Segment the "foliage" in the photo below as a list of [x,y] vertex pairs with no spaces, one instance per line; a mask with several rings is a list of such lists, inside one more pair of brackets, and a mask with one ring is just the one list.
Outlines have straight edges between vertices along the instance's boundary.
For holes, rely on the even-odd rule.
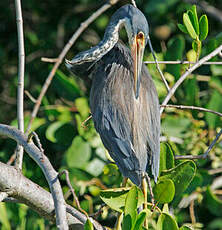
[[[154,187],[154,193],[158,207],[151,213],[149,204],[147,209],[138,214],[135,209],[143,204],[143,196],[141,190],[128,182],[128,188],[120,188],[122,178],[116,165],[111,163],[97,133],[94,128],[92,119],[84,122],[90,114],[89,101],[89,89],[87,84],[76,76],[72,77],[63,64],[54,78],[32,127],[38,134],[45,152],[56,169],[61,170],[65,168],[70,172],[70,178],[80,202],[81,207],[90,214],[97,212],[104,201],[107,205],[98,219],[102,224],[113,228],[115,223],[114,212],[124,212],[122,228],[141,229],[145,218],[148,218],[149,229],[191,229],[187,226],[198,227],[205,229],[222,229],[221,196],[216,188],[211,185],[219,177],[214,171],[222,168],[222,147],[221,143],[215,146],[207,160],[185,161],[174,160],[174,156],[183,154],[200,155],[206,150],[222,123],[221,118],[214,114],[191,110],[180,110],[173,108],[166,109],[162,117],[162,132],[164,144],[161,144],[160,176],[158,182]],[[149,21],[151,39],[159,60],[184,60],[195,61],[215,49],[222,41],[222,35],[219,31],[221,26],[214,17],[204,15],[204,11],[181,1],[175,0],[165,1],[157,0],[137,1],[138,8],[142,9]],[[78,28],[81,22],[95,11],[101,5],[92,0],[79,0],[75,2],[68,0],[63,4],[58,1],[37,2],[33,1],[22,1],[23,8],[26,54],[26,65],[25,88],[34,97],[38,96],[51,65],[40,60],[41,56],[56,57],[73,32]],[[0,27],[1,34],[0,41],[0,106],[1,110],[0,117],[1,123],[16,125],[16,105],[17,61],[17,36],[13,5],[6,6],[3,0],[0,4],[2,8]],[[198,106],[222,112],[222,93],[221,66],[212,65],[202,67],[189,77],[177,91],[171,102],[179,104]],[[15,229],[31,229],[36,230],[55,229],[54,225],[43,219],[24,205],[18,204],[0,203],[0,228],[4,230]],[[95,21],[83,34],[66,57],[69,58],[80,52],[99,42],[103,36],[104,31],[111,15],[122,3],[120,2]],[[45,188],[49,188],[42,172],[29,157],[25,156],[23,170],[24,175]],[[189,65],[160,65],[161,69],[166,77],[171,87],[179,78]],[[7,162],[14,151],[16,145],[13,141],[0,138],[0,161]],[[154,80],[161,103],[167,93],[165,87],[160,78],[155,65],[149,64],[148,68]],[[189,208],[189,198],[195,196],[195,211],[196,223],[191,223]],[[27,124],[33,105],[29,97],[25,97],[25,123]],[[213,0],[209,3],[220,9],[221,1]],[[145,59],[152,60],[151,56],[147,48]],[[64,193],[68,190],[66,182],[62,181]],[[122,40],[127,41],[124,31],[121,35]],[[90,219],[84,229],[90,229]],[[215,57],[212,61],[218,61],[220,57]],[[67,202],[74,205],[70,197]],[[176,24],[183,21],[183,25],[179,24],[177,29]],[[210,36],[206,37],[208,33],[208,23]],[[202,15],[198,20],[198,15]]]
[[182,24],[178,24],[178,28],[183,32],[189,34],[192,39],[193,39],[192,46],[194,50],[197,54],[197,56],[196,60],[198,60],[200,53],[201,53],[202,41],[205,40],[208,34],[208,19],[206,15],[202,15],[198,22],[198,19],[196,7],[197,6],[193,5],[190,10],[183,14],[183,21],[184,25]]

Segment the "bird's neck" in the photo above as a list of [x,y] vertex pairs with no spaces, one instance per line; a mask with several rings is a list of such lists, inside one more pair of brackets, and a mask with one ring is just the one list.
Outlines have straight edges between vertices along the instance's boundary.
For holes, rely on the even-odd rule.
[[107,53],[112,49],[117,42],[119,38],[119,30],[121,26],[125,25],[126,29],[127,28],[126,24],[128,23],[127,20],[128,19],[121,19],[117,21],[115,21],[110,23],[106,29],[103,40],[97,45],[88,50],[82,52],[75,56],[72,60],[72,64],[81,64],[87,62],[94,62],[99,60]]

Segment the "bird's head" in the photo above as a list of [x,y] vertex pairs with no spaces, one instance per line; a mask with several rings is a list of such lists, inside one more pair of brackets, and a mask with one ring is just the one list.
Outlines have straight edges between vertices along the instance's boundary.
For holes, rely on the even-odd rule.
[[149,38],[149,28],[148,23],[143,13],[137,8],[132,5],[129,4],[122,7],[125,15],[125,26],[128,37],[129,45],[131,49],[131,54],[133,59],[134,79],[134,88],[135,96],[137,99],[139,95],[139,91],[141,74],[142,65],[144,52],[145,47]]

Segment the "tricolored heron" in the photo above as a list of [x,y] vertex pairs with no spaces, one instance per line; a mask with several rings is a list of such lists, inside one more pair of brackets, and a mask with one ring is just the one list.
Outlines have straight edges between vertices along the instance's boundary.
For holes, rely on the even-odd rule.
[[[92,78],[92,84],[90,96],[90,107],[95,127],[101,138],[104,145],[116,163],[124,177],[130,178],[132,182],[141,187],[142,179],[146,173],[150,168],[155,181],[156,181],[159,173],[159,156],[160,116],[157,92],[151,77],[146,67],[142,62],[145,47],[149,38],[149,29],[147,21],[145,17],[141,11],[132,5],[128,4],[123,6],[114,13],[106,30],[103,40],[96,46],[75,56],[71,61],[66,60],[67,67],[76,75]],[[123,44],[119,40],[119,30],[123,25],[126,30],[131,51]]]

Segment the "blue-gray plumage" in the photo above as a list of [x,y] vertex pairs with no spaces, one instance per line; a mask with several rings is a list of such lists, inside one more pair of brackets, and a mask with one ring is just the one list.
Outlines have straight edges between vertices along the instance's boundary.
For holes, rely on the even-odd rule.
[[[100,136],[104,145],[124,176],[130,178],[132,182],[140,187],[143,174],[150,168],[156,182],[159,172],[159,151],[160,120],[158,96],[153,82],[146,66],[142,63],[143,53],[148,37],[148,24],[144,15],[138,9],[131,5],[125,5],[118,10],[112,17],[104,35],[104,39],[96,46],[75,56],[71,61],[66,60],[67,67],[75,74],[83,77],[86,76],[92,79],[92,84],[90,96],[90,105],[92,116],[96,129]],[[125,26],[128,36],[131,52],[125,45],[118,41],[118,34],[119,28],[123,25]]]

